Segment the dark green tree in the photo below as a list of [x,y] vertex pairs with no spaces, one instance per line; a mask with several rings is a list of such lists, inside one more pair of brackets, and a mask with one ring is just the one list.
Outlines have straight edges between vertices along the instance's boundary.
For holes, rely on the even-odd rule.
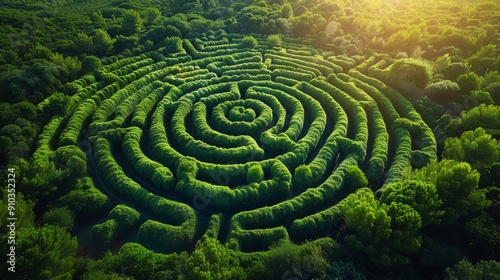
[[351,262],[334,261],[328,268],[326,274],[319,280],[366,280],[366,278],[361,270],[357,267]]
[[156,24],[159,20],[161,16],[161,12],[158,8],[154,7],[150,7],[142,12],[142,13],[144,20],[145,25],[150,26]]
[[122,21],[122,26],[121,30],[123,35],[128,36],[134,35],[138,33],[142,29],[143,21],[140,16],[140,15],[137,11],[133,10],[128,10],[124,13]]
[[475,279],[487,279],[496,280],[500,279],[500,262],[493,260],[485,261],[484,259],[475,265],[466,260],[462,260],[457,264],[450,268],[447,268],[445,272],[445,278],[443,279],[450,280]]
[[420,60],[409,58],[407,58],[396,60],[389,68],[389,73],[394,77],[398,79],[414,82],[418,88],[423,88],[431,81],[432,75],[432,69],[429,63]]
[[484,210],[481,214],[473,218],[467,222],[464,229],[469,241],[469,245],[485,258],[490,259],[497,259],[500,257],[500,253],[498,249],[500,245],[500,226],[499,222],[485,211]]
[[77,34],[75,38],[73,40],[74,54],[78,55],[83,54],[90,54],[94,52],[94,44],[92,38],[85,33],[81,32],[82,33]]
[[52,225],[64,228],[69,231],[73,230],[74,224],[74,215],[72,211],[65,207],[61,207],[63,208],[53,208],[44,213],[42,220],[43,224],[48,225]]
[[37,200],[42,197],[47,195],[57,189],[54,183],[61,175],[61,170],[57,169],[54,163],[47,158],[29,161],[24,159],[19,159],[16,163],[15,167],[19,178],[17,182],[18,184],[23,186],[23,192],[32,200]]
[[[35,215],[33,211],[33,207],[36,206],[34,202],[26,198],[24,194],[18,191],[15,196],[15,217],[17,218],[16,223],[16,229],[23,228],[34,227]],[[9,217],[8,204],[8,200],[9,196],[5,188],[2,192],[2,200],[0,200],[0,206],[2,210],[0,213],[0,226],[5,229],[8,222],[7,218]]]
[[169,37],[164,40],[165,44],[166,51],[169,53],[176,53],[181,51],[182,49],[182,40],[178,37]]
[[72,101],[70,96],[67,96],[62,93],[58,92],[53,94],[48,98],[48,102],[44,103],[42,107],[42,111],[47,114],[53,115],[57,115],[66,116],[69,112],[69,110],[71,106]]
[[75,269],[74,269],[77,245],[78,245],[76,237],[72,237],[65,229],[55,226],[50,225],[39,228],[23,228],[17,231],[16,250],[17,261],[16,264],[16,273],[27,279],[71,279]]
[[94,56],[86,56],[82,61],[82,65],[81,67],[83,72],[86,73],[91,72],[98,69],[102,65],[101,61],[98,57]]
[[113,50],[113,45],[115,41],[115,40],[111,39],[110,35],[108,34],[106,30],[101,29],[97,29],[95,34],[93,38],[93,42],[95,49],[95,54],[99,56],[102,56],[111,54]]

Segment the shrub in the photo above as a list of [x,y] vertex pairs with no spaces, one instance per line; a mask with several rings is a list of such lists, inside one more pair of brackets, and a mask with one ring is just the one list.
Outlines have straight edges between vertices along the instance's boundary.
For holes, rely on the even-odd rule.
[[280,35],[269,35],[267,39],[268,45],[271,48],[280,46],[282,40]]
[[302,191],[306,189],[311,186],[311,182],[313,181],[313,176],[311,168],[307,165],[302,164],[295,169],[295,172],[293,178],[293,184],[296,189],[300,191]]
[[91,72],[101,67],[101,61],[98,57],[92,56],[87,56],[83,59],[82,63],[81,68],[85,73]]
[[44,224],[58,226],[66,229],[70,232],[73,228],[74,226],[74,215],[72,211],[65,207],[61,208],[55,208],[51,209],[44,213],[42,220]]
[[261,164],[256,164],[254,165],[253,165],[248,168],[247,179],[247,183],[249,184],[254,182],[258,183],[262,181],[264,178],[264,172]]
[[178,37],[169,37],[165,39],[165,50],[169,53],[176,53],[182,51],[182,40]]
[[420,88],[424,88],[428,84],[432,77],[432,71],[431,67],[428,63],[421,60],[414,59],[408,58],[410,59],[399,59],[394,62],[389,68],[389,73],[394,76],[404,80],[414,82],[416,86]]
[[244,48],[255,48],[258,44],[257,40],[252,36],[246,36],[242,39],[241,44],[241,46]]
[[473,72],[463,74],[457,77],[457,83],[459,86],[462,94],[464,95],[468,95],[471,91],[480,89],[481,81],[478,75]]
[[464,63],[459,62],[455,62],[448,65],[442,70],[442,74],[444,75],[446,79],[451,80],[456,80],[459,76],[468,72],[469,72],[469,70],[468,66]]
[[458,84],[449,80],[445,80],[433,83],[425,87],[424,91],[427,97],[433,101],[442,104],[447,104],[450,102],[459,102],[462,100],[462,96],[460,94],[460,88]]
[[365,187],[368,185],[368,181],[365,175],[361,169],[356,165],[351,165],[346,168],[346,174],[344,180],[344,186],[346,186],[350,191],[354,191],[363,187]]

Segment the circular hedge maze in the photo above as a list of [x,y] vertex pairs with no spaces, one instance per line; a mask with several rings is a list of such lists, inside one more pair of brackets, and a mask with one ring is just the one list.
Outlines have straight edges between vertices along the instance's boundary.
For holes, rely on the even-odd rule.
[[76,92],[72,97],[72,115],[65,117],[52,118],[42,134],[38,152],[77,148],[84,152],[90,176],[80,178],[73,191],[79,190],[83,200],[87,196],[101,197],[103,203],[85,206],[87,213],[108,213],[106,219],[93,226],[92,233],[97,240],[107,245],[124,238],[158,252],[186,251],[204,234],[216,237],[231,248],[245,252],[265,250],[273,243],[284,239],[298,243],[327,236],[342,223],[341,205],[344,198],[361,186],[355,179],[360,170],[365,174],[372,189],[376,190],[402,178],[404,169],[411,165],[420,166],[436,157],[436,142],[432,132],[409,102],[393,89],[376,78],[393,62],[388,56],[323,56],[310,47],[288,42],[277,48],[268,49],[265,38],[258,36],[259,46],[251,49],[241,47],[243,35],[216,32],[201,35],[193,40],[171,38],[166,40],[167,46],[156,51],[109,62],[91,74],[71,83]]

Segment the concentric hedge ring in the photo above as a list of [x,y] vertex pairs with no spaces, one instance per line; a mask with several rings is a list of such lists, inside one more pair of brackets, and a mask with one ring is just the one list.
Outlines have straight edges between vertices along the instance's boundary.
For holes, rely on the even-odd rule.
[[[394,90],[366,75],[384,65],[385,57],[331,57],[326,59],[311,55],[309,50],[296,50],[292,43],[281,50],[243,50],[238,47],[243,36],[220,33],[204,36],[205,51],[199,51],[187,40],[183,40],[183,51],[163,57],[164,50],[122,59],[103,67],[98,74],[75,81],[82,88],[72,98],[75,105],[75,111],[69,118],[54,118],[46,128],[46,136],[53,129],[58,147],[75,145],[89,137],[93,144],[89,162],[96,170],[94,181],[98,189],[116,201],[142,213],[142,219],[136,227],[128,227],[128,231],[138,231],[134,241],[154,250],[165,252],[184,250],[206,231],[226,242],[233,248],[245,251],[264,249],[279,239],[301,240],[320,237],[342,220],[338,205],[352,189],[343,183],[350,166],[360,166],[374,188],[401,179],[402,170],[411,164],[420,165],[436,157],[436,144],[432,133],[407,100]],[[40,149],[54,149],[47,140]],[[214,222],[223,215],[222,225]],[[126,227],[117,226],[114,230],[119,231]],[[342,66],[332,63],[343,60]]]

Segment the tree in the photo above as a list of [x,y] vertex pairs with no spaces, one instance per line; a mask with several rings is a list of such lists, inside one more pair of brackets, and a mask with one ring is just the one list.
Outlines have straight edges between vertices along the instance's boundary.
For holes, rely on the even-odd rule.
[[143,21],[140,16],[140,15],[137,11],[133,10],[128,10],[124,13],[122,21],[122,34],[126,36],[129,36],[137,34],[142,28]]
[[406,264],[410,261],[402,255],[406,255],[416,253],[420,247],[422,242],[420,234],[418,233],[422,225],[421,216],[410,205],[393,201],[390,205],[382,204],[391,220],[391,235],[388,241],[389,245],[388,247],[392,249],[394,253],[392,255],[392,265],[397,264]]
[[471,130],[480,127],[487,129],[498,129],[500,126],[500,106],[492,105],[488,105],[482,104],[468,111],[462,111],[460,118],[460,122],[465,130]]
[[[115,264],[116,268],[125,268],[126,273],[134,277],[134,279],[153,279],[154,272],[153,269],[155,266],[156,261],[155,254],[151,251],[145,248],[141,245],[136,243],[127,243],[123,246],[122,246],[118,252],[116,262]],[[114,256],[110,254],[107,258],[102,258],[104,265],[108,265],[104,262],[113,262]]]
[[269,35],[267,39],[268,45],[271,48],[279,46],[281,43],[281,36],[276,34],[274,35]]
[[52,116],[57,115],[66,116],[69,112],[69,110],[71,106],[72,100],[70,96],[67,96],[62,93],[58,92],[53,94],[48,98],[48,102],[44,103],[42,107],[42,111],[47,114],[49,114]]
[[[35,223],[34,224],[35,215],[32,208],[36,205],[32,200],[27,199],[23,193],[17,192],[15,198],[15,207],[16,227],[17,229],[22,228],[34,227]],[[1,191],[3,199],[0,202],[0,206],[2,210],[0,213],[0,226],[5,229],[8,223],[7,217],[8,219],[9,210],[8,212],[9,195],[5,188]]]
[[387,214],[380,206],[379,202],[375,199],[372,191],[367,188],[362,188],[355,193],[348,196],[345,200],[345,204],[343,208],[344,218],[347,227],[353,230],[361,237],[376,243],[380,242],[381,240],[389,238],[391,232],[390,227],[390,218]]
[[16,273],[23,276],[27,279],[71,279],[74,272],[76,250],[78,245],[76,237],[72,237],[67,231],[59,227],[50,225],[39,228],[22,228],[17,231],[16,250]]
[[33,200],[38,199],[49,194],[58,188],[54,185],[54,181],[61,176],[61,171],[55,167],[54,163],[45,157],[35,160],[28,161],[22,158],[17,161],[15,167],[19,175],[18,183],[23,186],[23,193],[27,195],[29,199]]
[[101,61],[98,57],[94,56],[87,56],[83,59],[82,64],[82,71],[84,71],[84,73],[88,73],[93,71],[96,70],[102,66]]
[[145,23],[148,26],[150,26],[156,23],[160,17],[161,15],[161,13],[159,9],[155,7],[151,7],[143,11],[143,15]]
[[325,49],[325,48],[329,42],[330,38],[325,31],[322,31],[317,34],[315,39],[314,42],[314,46],[317,48]]
[[86,33],[80,32],[73,40],[74,50],[75,48],[74,53],[78,55],[82,54],[83,53],[89,54],[94,52],[94,44],[92,38],[87,35]]
[[449,159],[468,162],[473,168],[480,169],[489,168],[496,162],[500,160],[500,143],[489,134],[487,134],[485,129],[479,127],[472,131],[465,131],[459,138],[455,137],[448,138],[445,142],[443,154],[443,157]]
[[445,159],[439,162],[431,162],[422,168],[413,171],[407,179],[418,180],[435,184],[439,197],[443,203],[441,207],[444,212],[441,220],[445,223],[450,223],[454,221],[459,217],[488,207],[491,203],[485,196],[486,189],[478,189],[480,174],[467,163]]
[[389,184],[380,190],[380,201],[385,204],[389,205],[394,202],[397,202],[409,205],[417,211],[422,218],[422,225],[435,224],[439,224],[440,218],[444,213],[440,208],[442,204],[442,202],[437,192],[436,186],[430,183],[413,180],[407,180]]
[[61,207],[63,208],[55,208],[51,209],[44,213],[42,220],[44,224],[48,225],[52,225],[64,228],[69,231],[73,230],[74,224],[74,215],[72,211],[65,207]]
[[258,44],[257,40],[252,36],[246,36],[242,39],[241,46],[244,48],[255,48]]
[[373,194],[369,188],[361,188],[357,192],[350,195],[344,200],[343,210],[345,223],[348,229],[354,230],[354,234],[350,234],[346,235],[345,240],[349,246],[356,250],[361,251],[367,254],[369,260],[379,268],[385,270],[390,269],[394,266],[409,264],[410,260],[406,255],[416,253],[421,244],[421,238],[418,232],[421,226],[421,216],[409,205],[397,202],[393,202],[389,205],[381,203],[375,199]]
[[463,74],[457,77],[457,82],[463,95],[467,95],[472,91],[477,90],[479,89],[481,85],[481,81],[479,77],[476,73],[472,72],[464,74]]
[[475,279],[487,279],[496,280],[500,279],[500,262],[493,260],[486,261],[482,260],[475,265],[472,264],[466,260],[462,260],[457,264],[450,268],[447,268],[445,272],[445,278],[443,279],[450,280]]
[[287,240],[283,240],[271,246],[265,259],[263,259],[265,268],[262,269],[259,278],[255,277],[257,279],[315,279],[325,274],[328,267],[328,263],[321,245],[311,242],[307,242],[299,246]]
[[389,68],[389,72],[394,78],[403,80],[408,81],[414,82],[418,88],[423,88],[431,81],[432,75],[432,69],[429,63],[420,60],[409,58],[403,58],[395,61]]
[[239,266],[239,260],[225,247],[216,239],[205,236],[204,235],[196,244],[195,250],[187,260],[184,274],[179,279],[206,280],[221,280],[244,279],[246,278],[246,274],[243,269]]
[[97,29],[95,34],[93,38],[93,41],[95,49],[95,53],[100,56],[108,55],[112,53],[115,40],[111,39],[110,35],[105,30],[101,29]]
[[87,168],[87,157],[84,151],[74,145],[60,146],[55,152],[55,157],[54,161],[57,167],[61,169],[65,177],[77,177],[84,174]]
[[43,59],[49,61],[52,54],[51,50],[44,46],[38,45],[34,47],[33,47],[27,55],[30,59]]
[[165,48],[168,53],[176,53],[181,51],[182,49],[182,40],[178,37],[167,37],[169,38],[165,38],[164,43],[165,41]]
[[334,261],[328,268],[327,273],[319,280],[366,280],[366,278],[361,270],[357,267],[351,262]]
[[427,85],[424,89],[425,94],[428,98],[437,103],[446,105],[450,102],[459,102],[462,100],[462,96],[460,94],[460,88],[458,84],[449,80],[443,80]]
[[282,18],[288,19],[292,17],[293,15],[293,11],[292,7],[290,3],[287,2],[283,4],[281,8],[281,14]]
[[93,280],[97,279],[116,280],[131,280],[134,278],[129,277],[125,277],[125,276],[114,273],[107,273],[103,271],[99,270],[95,271],[89,271],[82,275],[81,280]]
[[[482,211],[479,216],[473,218],[466,223],[464,230],[468,238],[469,247],[470,246],[473,248],[485,258],[490,259],[497,259],[500,257],[500,253],[498,249],[500,245],[500,225],[497,220],[490,215],[486,211]],[[497,195],[498,198],[498,192]]]

